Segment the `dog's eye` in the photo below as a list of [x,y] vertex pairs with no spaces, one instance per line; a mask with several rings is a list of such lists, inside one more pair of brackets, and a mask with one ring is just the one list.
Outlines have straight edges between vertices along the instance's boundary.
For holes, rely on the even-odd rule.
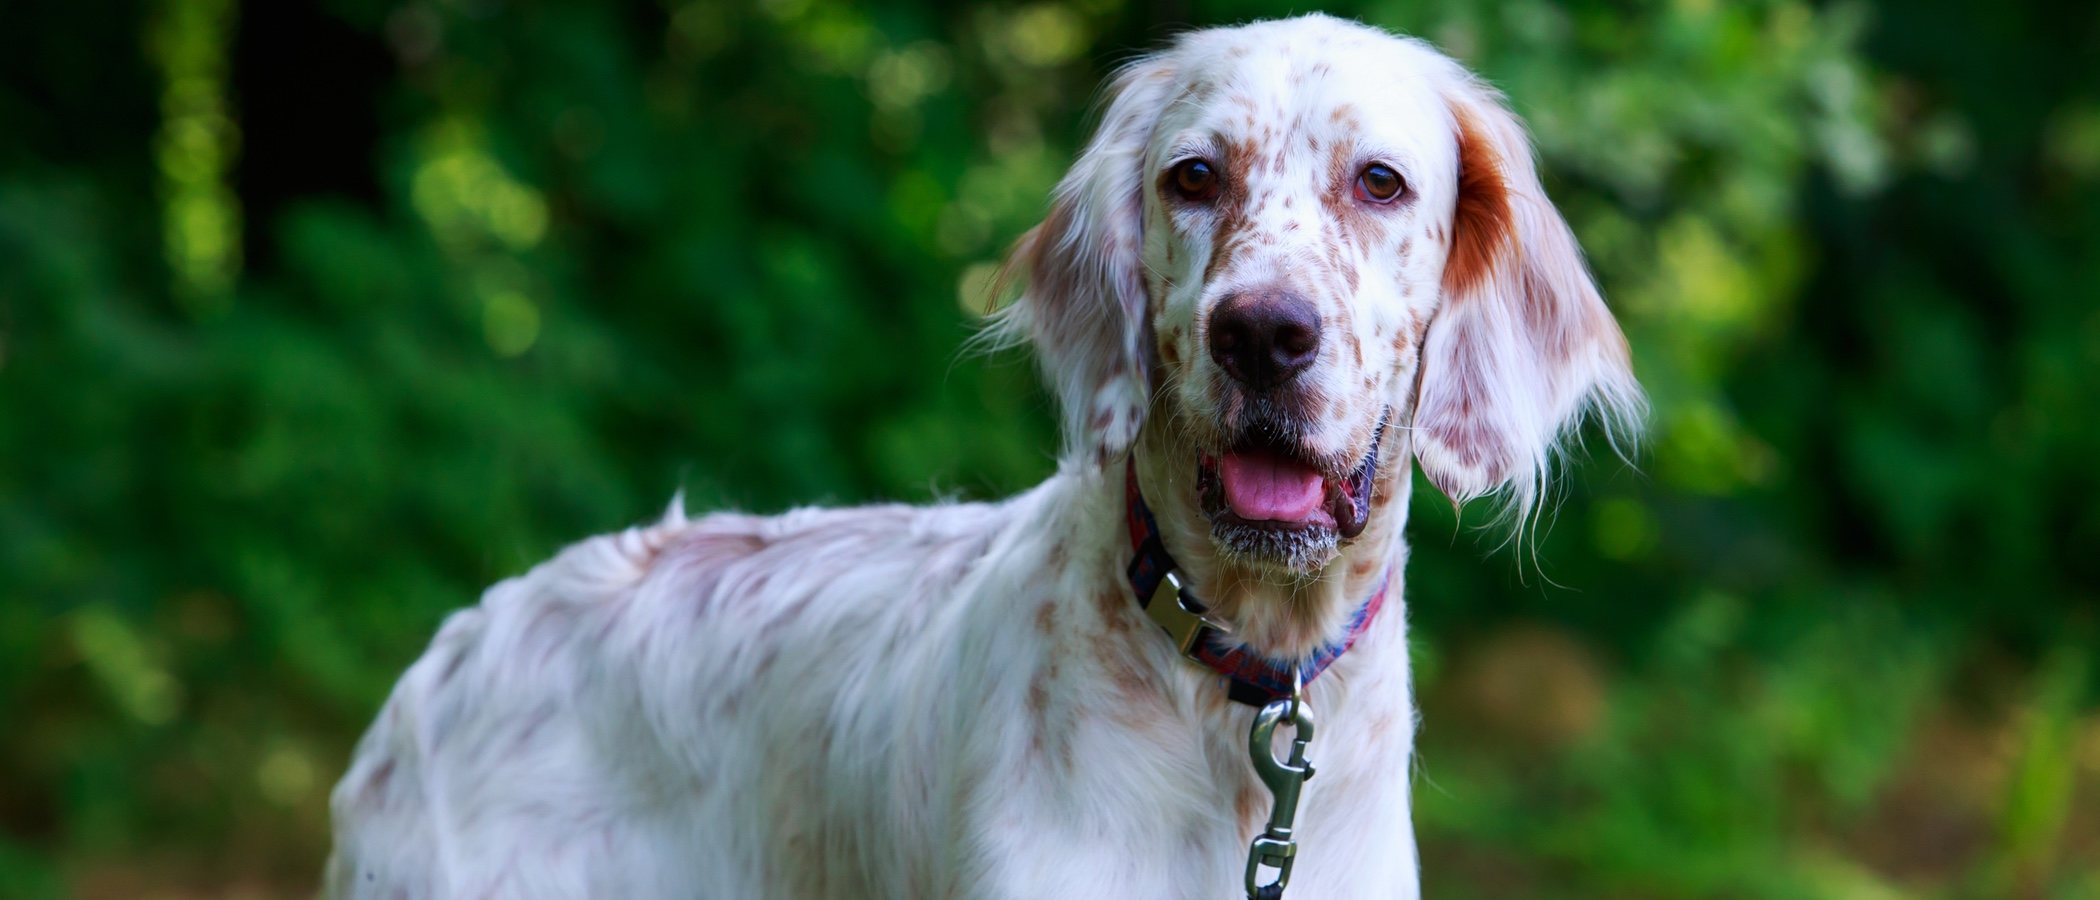
[[1359,199],[1376,203],[1389,203],[1401,195],[1405,188],[1405,182],[1395,170],[1388,166],[1374,163],[1364,168],[1355,183],[1355,191]]
[[1212,199],[1218,192],[1219,180],[1216,170],[1209,162],[1201,159],[1189,159],[1175,165],[1168,176],[1176,193],[1185,200],[1200,202]]

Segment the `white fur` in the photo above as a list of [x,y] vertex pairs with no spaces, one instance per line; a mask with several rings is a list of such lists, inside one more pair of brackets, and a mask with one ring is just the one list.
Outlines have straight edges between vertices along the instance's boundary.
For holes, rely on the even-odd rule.
[[[1240,895],[1247,848],[1270,803],[1246,759],[1249,708],[1229,703],[1219,678],[1178,657],[1136,606],[1126,581],[1122,455],[1132,452],[1169,544],[1192,583],[1257,651],[1293,657],[1328,639],[1389,565],[1395,572],[1384,616],[1307,693],[1320,725],[1310,753],[1320,771],[1304,794],[1292,899],[1419,896],[1408,804],[1413,723],[1400,577],[1416,382],[1434,386],[1437,340],[1529,341],[1518,326],[1439,332],[1444,254],[1434,233],[1450,229],[1458,179],[1452,103],[1495,103],[1454,64],[1420,44],[1319,16],[1190,34],[1122,74],[1099,132],[1059,189],[1051,219],[1020,246],[1029,286],[1005,324],[1034,341],[1066,410],[1066,459],[1046,483],[1006,502],[687,517],[676,507],[661,523],[579,543],[454,615],[395,689],[333,795],[337,842],[325,885],[331,897],[1220,898]],[[1192,496],[1193,455],[1212,446],[1232,395],[1200,350],[1204,316],[1222,293],[1261,278],[1291,278],[1323,307],[1329,334],[1306,384],[1328,411],[1306,434],[1317,451],[1362,456],[1379,415],[1399,415],[1377,470],[1379,503],[1368,528],[1309,571],[1248,563],[1217,551]],[[1269,143],[1271,166],[1234,175],[1269,204],[1249,211],[1250,249],[1206,276],[1215,222],[1161,204],[1158,176],[1181,148],[1239,140]],[[1613,327],[1570,366],[1522,365],[1500,374],[1496,389],[1527,404],[1492,423],[1540,459],[1599,384],[1630,386]],[[1339,142],[1402,166],[1417,197],[1372,240],[1337,252],[1314,235],[1334,235],[1321,142]],[[1565,228],[1538,193],[1527,211],[1529,230]],[[1594,297],[1577,255],[1555,269]],[[1535,189],[1528,151],[1510,180]],[[1507,247],[1509,272],[1526,264],[1521,240]],[[1472,348],[1501,362],[1521,347]],[[1477,487],[1521,473],[1471,473]]]

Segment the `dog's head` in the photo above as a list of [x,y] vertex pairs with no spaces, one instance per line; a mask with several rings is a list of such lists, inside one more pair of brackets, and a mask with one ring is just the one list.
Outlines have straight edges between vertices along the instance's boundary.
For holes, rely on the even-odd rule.
[[1410,454],[1440,489],[1460,501],[1504,488],[1520,510],[1535,503],[1556,441],[1592,403],[1629,416],[1640,406],[1624,340],[1587,272],[1573,234],[1542,191],[1524,129],[1494,91],[1426,44],[1325,16],[1190,33],[1118,74],[1097,133],[1058,188],[1048,219],[1021,241],[1016,258],[1030,272],[1022,298],[1007,315],[1032,338],[1066,413],[1067,452],[1107,464],[1138,443],[1149,493],[1167,496],[1162,517],[1200,524],[1218,557],[1275,575],[1315,576],[1379,517]]

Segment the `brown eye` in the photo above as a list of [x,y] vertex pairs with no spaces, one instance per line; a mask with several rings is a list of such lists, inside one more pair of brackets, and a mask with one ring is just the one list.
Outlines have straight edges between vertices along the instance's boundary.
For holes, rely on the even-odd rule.
[[1405,184],[1397,172],[1387,165],[1374,163],[1366,167],[1360,174],[1355,186],[1355,191],[1359,199],[1376,203],[1389,203],[1398,197],[1405,190]]
[[1219,181],[1216,171],[1210,163],[1201,159],[1189,159],[1175,165],[1170,173],[1169,179],[1175,192],[1184,199],[1197,202],[1206,201],[1214,197],[1218,191]]

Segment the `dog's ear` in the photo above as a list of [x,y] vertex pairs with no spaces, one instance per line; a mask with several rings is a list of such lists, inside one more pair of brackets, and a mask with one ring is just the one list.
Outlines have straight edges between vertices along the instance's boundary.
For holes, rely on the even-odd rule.
[[1571,229],[1544,194],[1525,129],[1496,91],[1467,74],[1446,90],[1458,152],[1458,187],[1441,306],[1425,337],[1413,425],[1417,458],[1426,476],[1457,503],[1507,487],[1512,510],[1522,519],[1538,501],[1557,443],[1594,405],[1616,439],[1643,418],[1645,404],[1631,371],[1627,344],[1591,277]]
[[1000,313],[999,332],[1033,341],[1046,379],[1062,406],[1065,455],[1105,463],[1126,451],[1137,436],[1150,400],[1150,354],[1146,286],[1141,266],[1147,145],[1174,79],[1173,67],[1161,55],[1127,65],[1113,80],[1097,131],[1056,189],[1047,218],[1019,240],[1007,264],[1009,273],[1027,273],[1022,297]]

